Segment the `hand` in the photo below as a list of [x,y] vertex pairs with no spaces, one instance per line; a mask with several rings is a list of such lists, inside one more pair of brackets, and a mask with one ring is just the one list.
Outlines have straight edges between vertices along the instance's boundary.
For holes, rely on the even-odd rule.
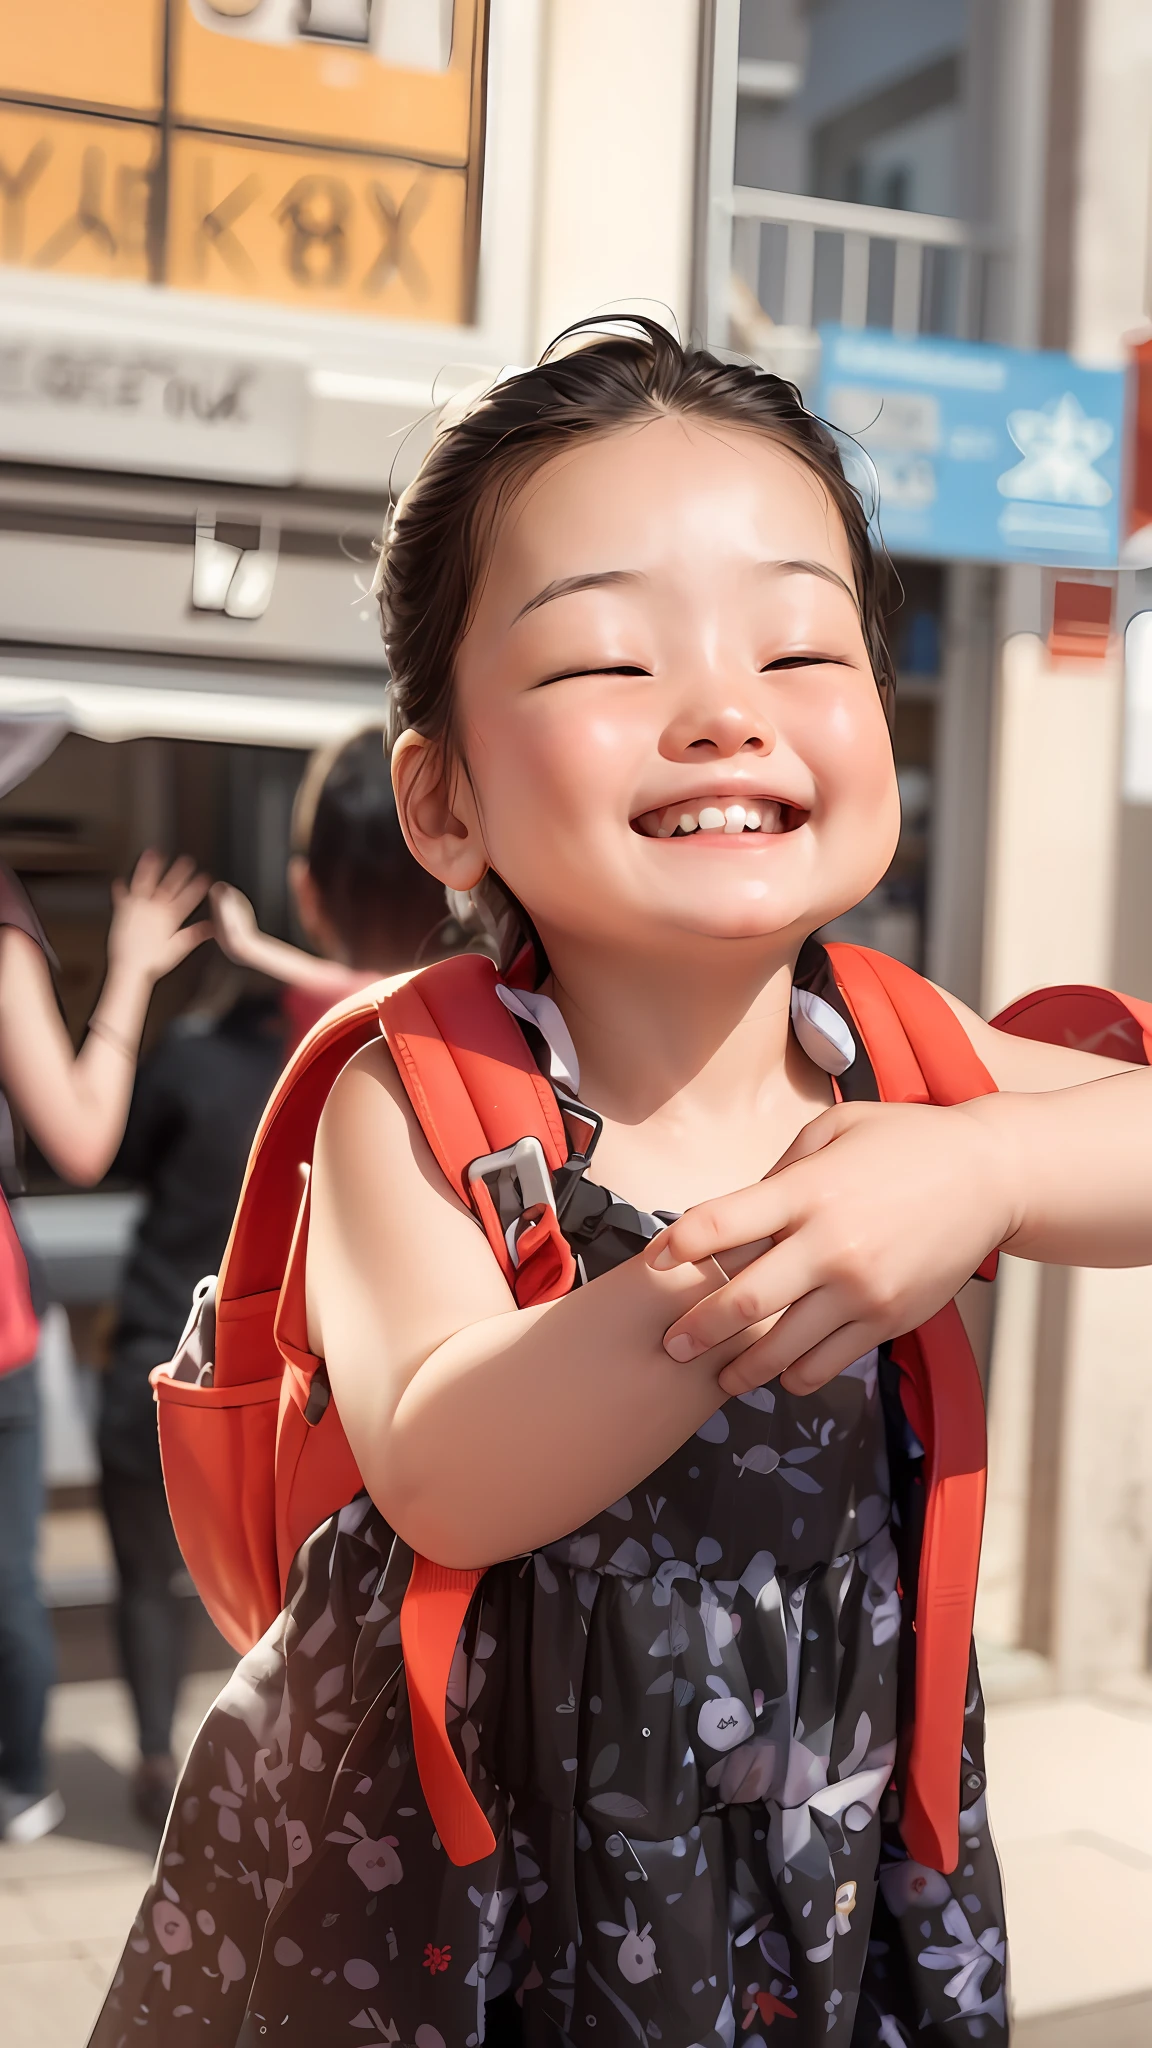
[[127,969],[151,984],[169,972],[212,934],[212,925],[205,921],[187,927],[184,921],[205,896],[209,882],[189,857],[180,857],[165,870],[163,856],[149,849],[140,857],[129,884],[117,879],[112,885],[113,911],[107,947],[110,968]]
[[239,889],[225,882],[215,882],[209,892],[213,931],[218,945],[228,958],[241,965],[249,965],[252,942],[261,936],[257,920],[252,905]]
[[[987,1255],[1016,1229],[1009,1151],[998,1143],[990,1121],[970,1109],[857,1103],[837,1106],[810,1123],[764,1182],[692,1209],[668,1229],[647,1257],[656,1268],[714,1257],[731,1277],[672,1326],[663,1340],[671,1357],[693,1358],[747,1330],[748,1345],[719,1377],[721,1391],[734,1395],[779,1376],[790,1393],[813,1392],[879,1343],[913,1328],[944,1305]],[[736,1248],[762,1241],[742,1271]]]

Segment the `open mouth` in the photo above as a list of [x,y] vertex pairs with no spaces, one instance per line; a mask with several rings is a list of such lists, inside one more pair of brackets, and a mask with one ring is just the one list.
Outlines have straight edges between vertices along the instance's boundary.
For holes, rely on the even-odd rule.
[[807,812],[778,798],[744,796],[740,798],[711,797],[670,804],[641,814],[632,821],[632,829],[645,836],[664,839],[685,838],[697,834],[729,839],[779,835],[793,830],[805,820]]

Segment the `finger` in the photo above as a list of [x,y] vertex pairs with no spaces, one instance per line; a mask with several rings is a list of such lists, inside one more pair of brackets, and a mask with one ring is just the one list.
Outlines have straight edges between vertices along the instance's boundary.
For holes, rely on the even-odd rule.
[[786,1151],[771,1169],[767,1178],[773,1178],[789,1167],[813,1156],[831,1143],[858,1119],[858,1105],[838,1104],[823,1112],[803,1127]]
[[741,1370],[740,1385],[733,1385],[732,1391],[745,1391],[750,1386],[783,1376],[853,1319],[837,1288],[830,1284],[815,1287],[794,1302],[774,1323],[771,1328],[726,1369],[729,1374]]
[[781,1376],[780,1384],[790,1393],[805,1395],[814,1393],[875,1349],[878,1341],[876,1331],[863,1324],[849,1323],[841,1327],[800,1359]]
[[186,886],[196,870],[196,863],[189,855],[183,855],[175,858],[165,872],[159,884],[157,893],[173,899],[178,896]]
[[130,887],[133,893],[150,894],[154,893],[157,881],[163,870],[163,857],[157,850],[148,847],[140,856],[133,871]]
[[[813,1286],[807,1294],[795,1298],[785,1314],[778,1318],[772,1330],[771,1358],[779,1372],[787,1372],[838,1330],[846,1326],[865,1327],[866,1317],[856,1299],[832,1277]],[[873,1332],[866,1349],[876,1342],[877,1324],[868,1319],[867,1325]]]
[[649,1263],[655,1270],[667,1270],[679,1264],[697,1263],[715,1257],[724,1265],[724,1252],[770,1237],[777,1237],[792,1220],[792,1197],[781,1183],[762,1182],[689,1210],[666,1230],[647,1255]]
[[163,971],[167,972],[177,965],[201,944],[214,936],[213,928],[210,922],[202,922],[195,925],[181,928],[174,936],[170,944],[168,961]]
[[816,1392],[872,1351],[876,1344],[876,1333],[861,1324],[842,1324],[793,1365],[781,1371],[769,1345],[750,1347],[720,1375],[718,1385],[729,1398],[750,1391],[752,1387],[775,1381],[788,1393],[803,1396]]
[[209,876],[202,872],[195,872],[185,885],[171,899],[173,915],[182,920],[205,899],[209,889]]
[[778,1379],[785,1368],[774,1359],[768,1346],[769,1331],[766,1336],[758,1338],[741,1350],[719,1375],[718,1384],[726,1398],[736,1397]]
[[770,1236],[760,1238],[750,1243],[725,1250],[722,1263],[714,1257],[713,1261],[725,1279],[732,1279],[773,1248],[776,1239]]
[[802,1236],[786,1239],[736,1277],[700,1301],[666,1331],[663,1342],[668,1355],[685,1363],[770,1317],[777,1316],[817,1285],[820,1276],[813,1271],[809,1250]]

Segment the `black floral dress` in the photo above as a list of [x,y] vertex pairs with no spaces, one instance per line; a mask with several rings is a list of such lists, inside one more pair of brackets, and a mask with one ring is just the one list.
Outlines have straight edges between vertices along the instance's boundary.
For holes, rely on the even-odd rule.
[[[475,1594],[450,1677],[449,1729],[498,1842],[488,1861],[456,1869],[436,1839],[414,1764],[398,1626],[412,1556],[364,1495],[315,1532],[296,1560],[286,1611],[235,1671],[201,1728],[177,1792],[155,1873],[93,2037],[93,2048],[274,2043],[280,2048],[504,2048],[602,2048],[635,2042],[670,2048],[900,2044],[1006,2040],[1004,1923],[999,1878],[984,1811],[983,1706],[973,1663],[961,1803],[961,1865],[950,1879],[907,1860],[896,1827],[901,1528],[918,1481],[918,1454],[887,1383],[891,1369],[874,1352],[808,1399],[769,1386],[731,1400],[647,1480],[568,1538],[489,1570]],[[564,1222],[587,1279],[635,1253],[660,1225],[585,1181]]]

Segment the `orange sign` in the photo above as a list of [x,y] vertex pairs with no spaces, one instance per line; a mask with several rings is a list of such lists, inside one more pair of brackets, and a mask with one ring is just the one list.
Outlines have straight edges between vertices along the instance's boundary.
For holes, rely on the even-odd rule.
[[165,0],[119,0],[104,9],[76,0],[30,10],[24,0],[0,0],[0,258],[27,268],[152,282],[327,310],[443,322],[469,319],[479,218],[485,0],[169,0],[165,42]]

